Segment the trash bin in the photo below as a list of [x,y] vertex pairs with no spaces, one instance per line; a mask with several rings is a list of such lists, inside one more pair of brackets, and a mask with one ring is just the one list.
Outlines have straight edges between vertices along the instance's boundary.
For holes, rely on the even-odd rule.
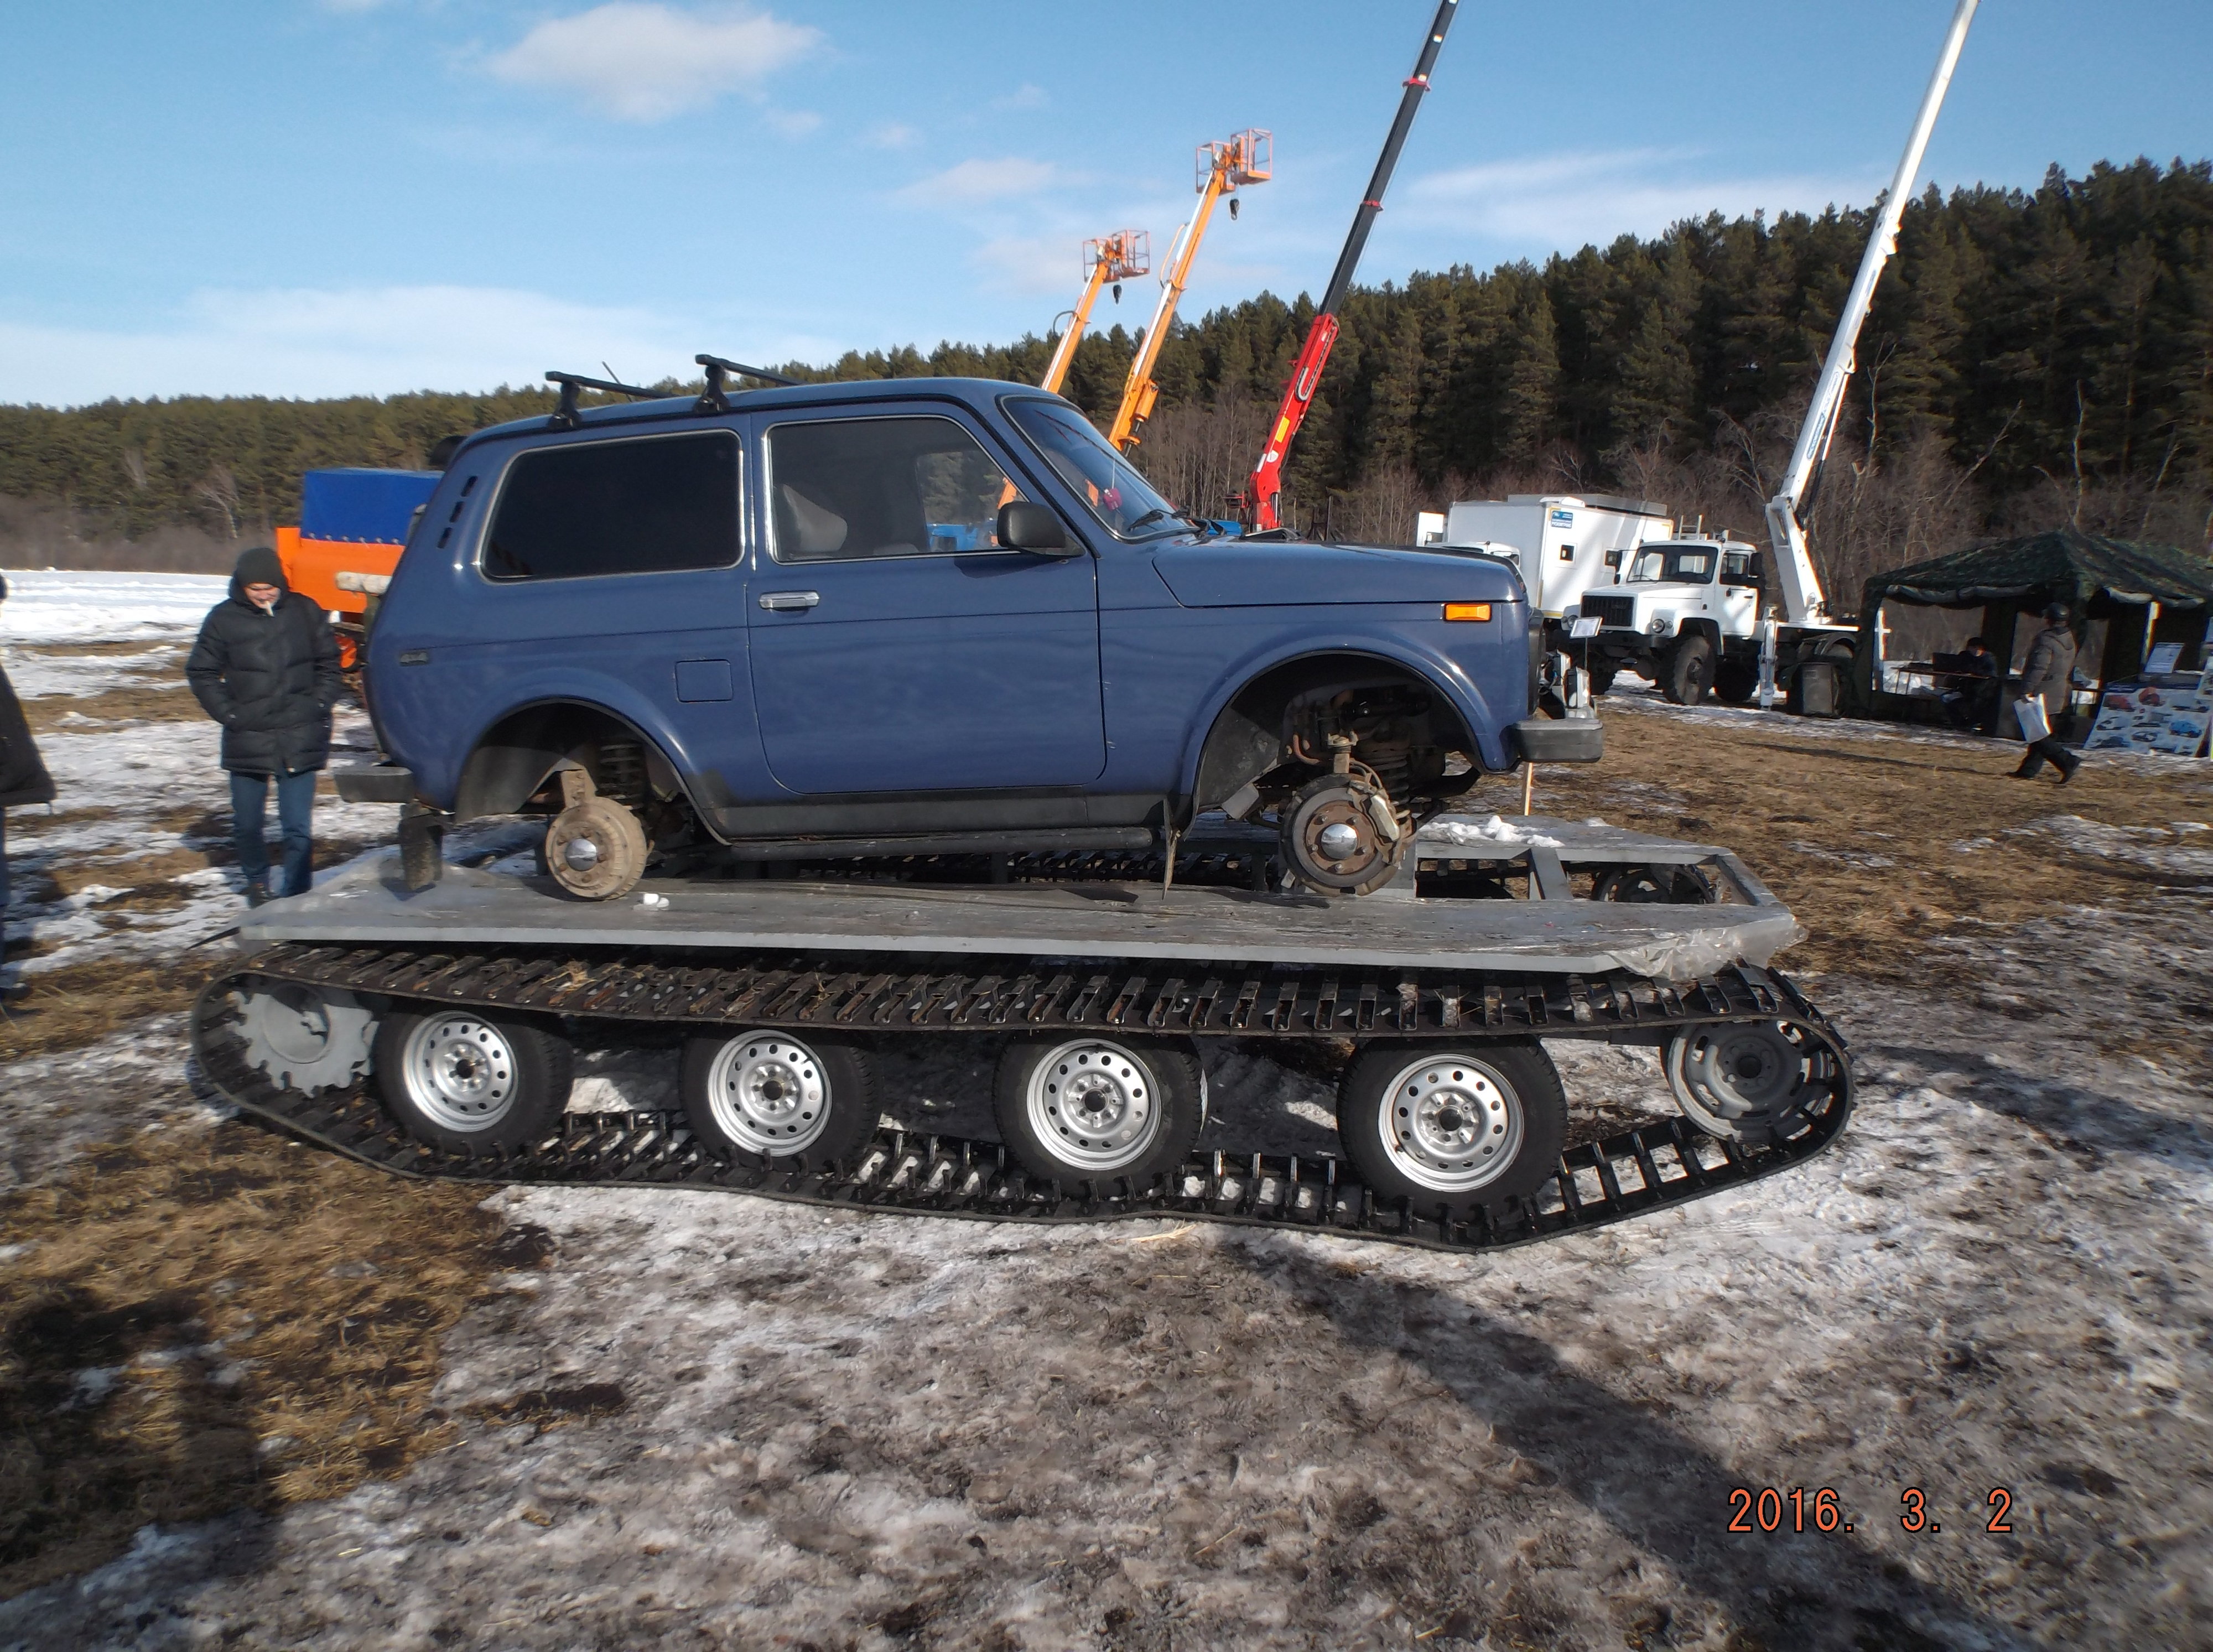
[[1798,710],[1801,716],[1831,718],[1839,716],[1837,663],[1833,659],[1818,658],[1805,661],[1799,669]]

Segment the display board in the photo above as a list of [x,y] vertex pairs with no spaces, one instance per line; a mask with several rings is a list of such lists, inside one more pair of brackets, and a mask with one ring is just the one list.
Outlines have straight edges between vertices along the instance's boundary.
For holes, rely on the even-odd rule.
[[2193,757],[2207,753],[2209,721],[2213,721],[2213,669],[2203,674],[2168,674],[2107,685],[2101,698],[2098,716],[2082,747],[2083,751],[2124,750]]

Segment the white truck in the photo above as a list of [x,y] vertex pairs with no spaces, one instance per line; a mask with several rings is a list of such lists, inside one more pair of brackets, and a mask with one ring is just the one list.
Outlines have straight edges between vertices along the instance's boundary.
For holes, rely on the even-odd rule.
[[1446,513],[1424,513],[1417,518],[1417,543],[1482,550],[1514,562],[1521,573],[1533,612],[1557,622],[1593,587],[1608,585],[1616,578],[1628,552],[1647,541],[1672,536],[1676,524],[1663,504],[1606,495],[1514,494],[1504,500],[1455,501]]
[[1849,673],[1855,651],[1856,625],[1831,619],[1803,532],[1820,467],[1826,459],[1855,361],[1856,344],[1884,266],[1895,250],[1899,225],[1978,1],[1960,0],[1942,52],[1845,303],[1781,486],[1765,507],[1773,579],[1759,566],[1756,546],[1723,538],[1663,536],[1642,546],[1615,583],[1582,594],[1564,623],[1595,617],[1600,623],[1595,636],[1568,646],[1587,655],[1593,690],[1601,692],[1617,670],[1627,666],[1650,678],[1676,704],[1696,704],[1711,686],[1724,699],[1741,704],[1759,693],[1765,664],[1795,710],[1832,714],[1838,680]]

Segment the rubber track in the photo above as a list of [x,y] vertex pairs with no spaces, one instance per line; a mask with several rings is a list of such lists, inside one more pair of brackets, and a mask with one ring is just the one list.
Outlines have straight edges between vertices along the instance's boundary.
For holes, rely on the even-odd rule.
[[[1600,1024],[1606,992],[1570,991],[1565,977],[1530,983],[1512,1009],[1484,991],[1455,1030],[1460,1037],[1605,1036],[1625,1026],[1643,1033],[1714,1020],[1773,1020],[1799,1030],[1814,1047],[1815,1073],[1826,1093],[1789,1139],[1763,1147],[1716,1140],[1676,1117],[1570,1149],[1553,1178],[1532,1198],[1480,1207],[1466,1220],[1372,1196],[1338,1159],[1314,1156],[1201,1155],[1142,1187],[1123,1179],[1064,1184],[1028,1177],[994,1143],[881,1131],[855,1165],[799,1173],[747,1155],[724,1162],[701,1149],[680,1113],[566,1114],[558,1134],[518,1155],[464,1155],[425,1147],[402,1132],[360,1082],[311,1096],[275,1086],[246,1061],[229,992],[253,977],[313,980],[437,1001],[514,1004],[510,997],[453,991],[498,958],[415,954],[406,964],[390,949],[275,948],[255,957],[253,968],[210,984],[192,1012],[192,1046],[202,1073],[244,1112],[284,1133],[396,1175],[496,1184],[655,1186],[722,1191],[822,1207],[1041,1224],[1155,1216],[1320,1233],[1462,1253],[1505,1249],[1576,1233],[1729,1191],[1796,1167],[1824,1151],[1844,1131],[1853,1103],[1849,1060],[1841,1038],[1791,984],[1773,972],[1741,969],[1681,993],[1647,982],[1649,1004],[1625,986]],[[1065,993],[1046,996],[1056,1019],[973,1015],[985,976],[975,993],[933,994],[897,1032],[1097,1025],[1164,1026],[1113,996],[1121,1020],[1064,1021]],[[672,1014],[668,995],[652,1011],[601,972],[629,966],[571,958],[554,997],[584,1001],[568,1013],[595,1019],[725,1021],[722,1015]],[[1217,1029],[1228,1035],[1343,1036],[1369,1000],[1356,993],[1349,1015],[1330,1001],[1338,982],[1314,983],[1314,1002],[1294,994],[1275,1027],[1252,1016]],[[822,1025],[821,972],[776,968],[787,990],[747,991],[756,1003],[812,1005],[814,1015],[739,1012],[748,1025]],[[1397,995],[1368,1019],[1375,1033],[1438,1034],[1423,991],[1399,1024]],[[527,968],[496,977],[509,991],[534,996],[547,978]],[[333,979],[340,972],[419,982],[412,989]],[[888,980],[861,1002],[909,1002],[890,995]],[[706,991],[716,1010],[728,1000],[696,983],[669,992]],[[375,969],[362,968],[362,950],[379,951]],[[1182,1003],[1164,987],[1153,1003]]]

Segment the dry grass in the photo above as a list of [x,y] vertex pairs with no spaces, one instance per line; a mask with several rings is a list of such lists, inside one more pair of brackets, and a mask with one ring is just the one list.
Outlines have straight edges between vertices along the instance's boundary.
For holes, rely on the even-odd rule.
[[102,1564],[126,1548],[137,1527],[329,1497],[374,1475],[394,1475],[450,1438],[451,1424],[428,1406],[440,1339],[503,1269],[531,1266],[544,1255],[542,1240],[475,1210],[481,1191],[403,1183],[235,1124],[205,1133],[170,1130],[95,1151],[58,1182],[14,1191],[0,1204],[0,1229],[21,1252],[0,1279],[0,1597]]
[[46,695],[22,702],[22,708],[34,735],[82,729],[82,722],[70,722],[70,718],[102,722],[186,722],[204,720],[207,715],[181,682],[155,682],[121,686],[88,696]]

